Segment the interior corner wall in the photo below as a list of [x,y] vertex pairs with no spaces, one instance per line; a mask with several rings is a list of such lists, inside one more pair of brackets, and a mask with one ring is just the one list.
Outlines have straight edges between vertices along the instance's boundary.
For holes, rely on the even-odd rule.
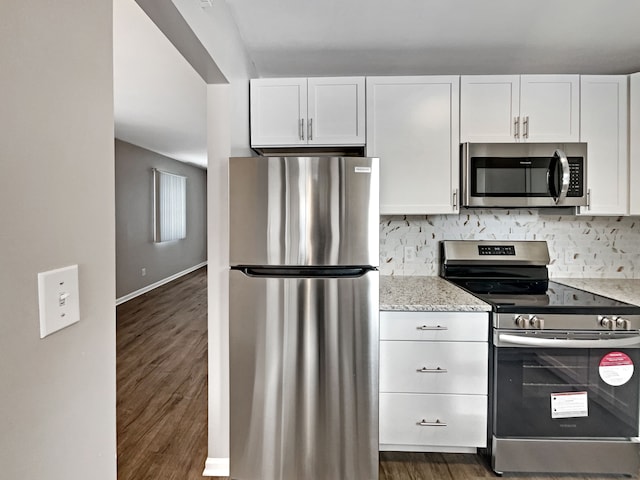
[[[126,142],[115,140],[116,237],[116,298],[121,298],[155,284],[182,272],[187,271],[206,262],[207,223],[207,172],[203,169],[181,162]],[[152,168],[156,168],[187,177],[186,185],[187,199],[187,234],[185,239],[160,243],[153,243],[153,191]],[[145,275],[141,274],[144,267]]]
[[214,476],[228,476],[229,442],[229,352],[228,295],[229,291],[228,276],[229,257],[228,176],[228,161],[231,151],[231,131],[229,119],[232,111],[232,90],[230,85],[209,85],[207,97],[208,105],[208,148],[209,152],[208,165],[208,219],[209,231],[208,254],[208,354],[209,358],[208,395],[209,406],[208,415],[208,456],[205,475]]
[[[115,254],[113,69],[112,0],[67,0],[63,2],[0,2],[0,87],[2,103],[0,118],[0,208],[2,223],[0,230],[0,328],[0,475],[1,479],[116,480],[115,299]],[[80,322],[40,339],[37,273],[78,264]]]

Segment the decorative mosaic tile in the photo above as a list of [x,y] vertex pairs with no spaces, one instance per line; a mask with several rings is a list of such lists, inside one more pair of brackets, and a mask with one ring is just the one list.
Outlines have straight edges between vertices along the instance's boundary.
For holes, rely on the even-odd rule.
[[[489,239],[494,240],[544,240],[548,242],[551,258],[549,269],[551,277],[588,278],[640,278],[640,219],[636,217],[594,217],[550,214],[535,210],[518,209],[514,210],[467,210],[458,215],[406,216],[382,216],[380,223],[380,269],[382,275],[437,275],[439,266],[439,240]],[[405,247],[415,248],[415,260],[407,262],[403,261]]]

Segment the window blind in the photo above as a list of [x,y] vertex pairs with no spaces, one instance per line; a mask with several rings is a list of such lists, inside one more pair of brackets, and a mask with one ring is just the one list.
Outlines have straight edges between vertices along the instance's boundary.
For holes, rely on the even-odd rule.
[[164,242],[182,239],[186,237],[186,177],[170,173],[153,168],[154,202],[154,242]]

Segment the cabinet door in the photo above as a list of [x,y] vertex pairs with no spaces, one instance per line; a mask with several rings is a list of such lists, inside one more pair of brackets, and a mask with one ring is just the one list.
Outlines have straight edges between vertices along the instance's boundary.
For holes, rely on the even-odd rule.
[[459,180],[459,76],[421,76],[417,77],[367,77],[367,155],[380,158],[380,214],[436,214],[457,212],[457,191]]
[[251,146],[273,146],[302,145],[306,143],[307,97],[307,80],[303,78],[252,79],[250,83],[251,133]]
[[519,76],[499,75],[501,76],[462,76],[460,90],[460,132],[461,142],[513,142],[518,140],[518,126],[520,83]]
[[489,320],[487,312],[427,312],[405,311],[380,311],[380,340],[412,341],[442,341],[487,342],[489,335],[488,330]]
[[401,450],[400,445],[412,445],[410,450],[429,451],[425,446],[446,447],[485,447],[487,436],[487,395],[438,395],[416,394],[381,393],[379,407],[380,417],[379,428],[380,450]]
[[308,78],[308,114],[307,135],[308,145],[365,145],[365,82],[364,77],[337,77],[335,78]]
[[629,104],[630,112],[629,119],[630,123],[628,132],[630,136],[629,140],[630,150],[629,154],[630,162],[630,215],[640,215],[640,175],[640,72],[629,76],[630,88],[630,93]]
[[441,394],[475,394],[486,395],[488,387],[488,342],[428,342],[380,341],[380,368],[379,387],[381,392],[425,393]]
[[581,141],[587,142],[587,184],[590,193],[589,206],[581,209],[580,213],[591,215],[628,215],[629,183],[627,133],[627,77],[622,75],[616,76],[581,76]]
[[580,87],[578,75],[522,75],[520,81],[520,136],[522,141],[533,142],[579,142],[580,114]]

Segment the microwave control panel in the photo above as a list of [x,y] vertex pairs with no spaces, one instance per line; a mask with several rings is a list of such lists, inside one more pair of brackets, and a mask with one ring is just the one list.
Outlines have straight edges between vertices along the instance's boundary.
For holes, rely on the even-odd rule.
[[567,194],[568,197],[581,197],[584,195],[583,174],[583,162],[581,157],[569,157],[568,160],[569,161],[570,177],[569,186]]

